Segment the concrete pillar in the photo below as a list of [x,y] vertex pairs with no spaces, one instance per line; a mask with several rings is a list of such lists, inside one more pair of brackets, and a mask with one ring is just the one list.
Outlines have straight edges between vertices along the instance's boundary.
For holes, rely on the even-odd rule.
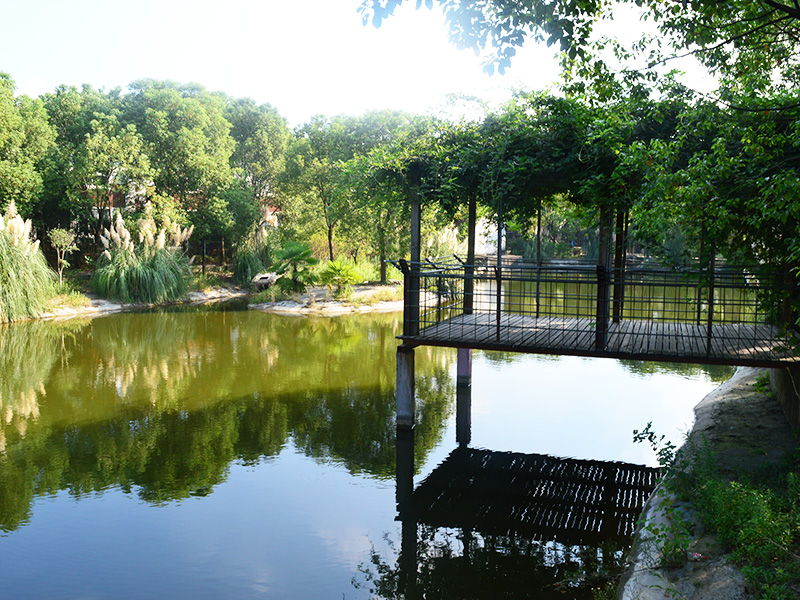
[[457,348],[457,384],[458,386],[471,384],[472,367],[472,349],[468,348]]
[[457,356],[457,395],[456,418],[456,441],[461,446],[467,446],[471,440],[471,384],[472,362],[472,349],[459,348]]
[[401,345],[397,348],[396,379],[396,424],[399,429],[412,429],[415,422],[415,383],[414,348]]

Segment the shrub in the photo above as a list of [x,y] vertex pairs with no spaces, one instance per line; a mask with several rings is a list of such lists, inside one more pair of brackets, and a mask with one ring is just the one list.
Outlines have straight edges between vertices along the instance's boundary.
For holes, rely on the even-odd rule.
[[360,282],[362,279],[355,265],[343,259],[338,259],[328,262],[323,266],[319,273],[319,277],[321,282],[331,287],[336,286],[335,294],[336,298],[348,295],[351,290],[351,285]]
[[72,231],[56,228],[49,231],[48,235],[51,244],[57,254],[59,285],[63,285],[63,270],[69,266],[69,262],[65,259],[69,253],[78,249],[75,243],[76,236]]
[[277,284],[283,292],[304,292],[307,286],[313,284],[315,278],[312,269],[319,261],[313,257],[313,252],[307,245],[297,242],[287,242],[276,254],[278,261],[277,274],[282,275]]
[[256,274],[266,271],[272,263],[269,239],[262,231],[258,230],[252,233],[243,240],[236,249],[234,257],[234,263],[233,274],[236,281],[244,285],[249,285]]
[[121,214],[117,213],[115,225],[110,229],[106,229],[101,237],[105,250],[99,259],[99,266],[92,275],[91,286],[101,296],[126,302],[142,302],[153,303],[175,300],[187,294],[191,272],[187,259],[180,246],[191,236],[192,228],[184,230],[166,219],[160,230],[149,215],[139,221],[139,245],[134,244],[129,231],[125,227]]
[[13,200],[8,207],[4,218],[0,215],[0,322],[8,322],[36,316],[48,308],[48,302],[55,292],[55,274],[48,265],[39,247],[39,240],[33,241],[30,236],[31,220],[24,221],[18,214]]

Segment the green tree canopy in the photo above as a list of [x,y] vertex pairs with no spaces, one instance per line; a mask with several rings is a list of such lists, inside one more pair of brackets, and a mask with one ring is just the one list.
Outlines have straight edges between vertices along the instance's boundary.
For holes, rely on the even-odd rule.
[[27,216],[35,211],[35,202],[40,194],[43,181],[40,170],[40,164],[51,147],[55,137],[47,119],[47,114],[41,100],[33,100],[26,96],[14,97],[15,84],[7,74],[0,73],[0,209],[8,206],[11,201],[15,201],[19,210]]

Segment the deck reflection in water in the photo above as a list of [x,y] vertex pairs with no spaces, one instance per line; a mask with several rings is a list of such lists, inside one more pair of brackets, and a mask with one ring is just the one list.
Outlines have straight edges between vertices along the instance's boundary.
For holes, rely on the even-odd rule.
[[659,469],[626,463],[568,459],[542,455],[492,451],[459,446],[414,490],[414,432],[399,431],[397,446],[397,488],[398,518],[402,523],[402,544],[395,569],[383,570],[375,589],[387,597],[423,598],[590,598],[592,589],[620,570],[624,552],[629,548],[637,519],[645,502],[657,484]]

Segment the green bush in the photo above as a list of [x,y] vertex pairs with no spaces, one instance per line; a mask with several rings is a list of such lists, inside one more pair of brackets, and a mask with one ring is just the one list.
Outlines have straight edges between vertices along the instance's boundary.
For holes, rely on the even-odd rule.
[[276,272],[282,276],[277,283],[281,290],[285,292],[304,292],[308,285],[313,285],[315,278],[313,268],[318,262],[309,246],[299,242],[287,242],[276,254],[278,265]]
[[55,274],[50,268],[40,249],[38,240],[34,241],[30,237],[31,221],[24,221],[17,213],[13,200],[8,207],[4,218],[0,215],[0,322],[9,322],[36,316],[48,308],[49,299],[55,294]]
[[91,286],[100,296],[125,302],[138,302],[155,303],[175,300],[184,296],[188,291],[191,272],[188,261],[180,246],[191,236],[191,229],[184,230],[166,220],[162,228],[158,230],[151,216],[139,221],[139,244],[134,244],[121,216],[117,213],[116,223],[110,230],[106,229],[101,237],[105,250],[99,260],[99,266],[92,275]]
[[330,288],[336,286],[335,296],[338,298],[349,295],[352,284],[360,282],[362,278],[354,264],[343,259],[337,259],[324,264],[319,273],[319,280]]

